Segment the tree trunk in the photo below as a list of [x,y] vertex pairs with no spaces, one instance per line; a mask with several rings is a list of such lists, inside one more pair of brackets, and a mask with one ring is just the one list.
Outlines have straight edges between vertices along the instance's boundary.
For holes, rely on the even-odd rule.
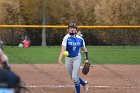
[[[42,46],[46,46],[46,28],[42,28]],[[46,25],[46,2],[44,2],[44,6],[43,15],[42,25]],[[44,1],[45,1],[46,0],[44,0]]]

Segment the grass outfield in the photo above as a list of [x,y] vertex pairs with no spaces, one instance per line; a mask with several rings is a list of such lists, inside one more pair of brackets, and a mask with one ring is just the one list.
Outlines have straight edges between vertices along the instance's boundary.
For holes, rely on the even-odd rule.
[[[140,64],[140,47],[136,46],[127,46],[124,48],[121,46],[88,46],[89,58],[90,62],[94,64]],[[5,53],[8,55],[10,63],[13,64],[56,64],[57,62],[60,50],[60,46],[51,46],[50,48],[46,46],[47,47],[37,46],[32,46],[29,48],[22,48],[16,47],[12,48],[11,46],[5,46],[4,49]]]

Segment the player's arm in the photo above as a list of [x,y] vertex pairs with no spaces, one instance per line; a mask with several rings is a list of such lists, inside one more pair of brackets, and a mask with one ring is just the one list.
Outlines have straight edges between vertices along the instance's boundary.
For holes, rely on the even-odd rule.
[[88,55],[87,48],[85,47],[81,47],[82,52],[83,51],[85,59],[85,62],[89,62],[88,59]]
[[89,62],[88,59],[88,54],[87,47],[86,49],[84,38],[81,43],[82,43],[81,46],[81,50],[83,51],[85,59],[85,63]]
[[4,53],[0,48],[0,61],[2,64],[4,69],[8,69],[9,71],[10,67],[8,65],[8,57],[7,57],[5,53],[4,55]]
[[58,64],[62,65],[60,64],[62,64],[62,60],[64,51],[66,51],[67,38],[66,35],[63,39],[61,49],[58,60]]
[[61,49],[58,60],[58,64],[62,64],[62,62],[63,54],[66,49],[66,47],[62,45]]

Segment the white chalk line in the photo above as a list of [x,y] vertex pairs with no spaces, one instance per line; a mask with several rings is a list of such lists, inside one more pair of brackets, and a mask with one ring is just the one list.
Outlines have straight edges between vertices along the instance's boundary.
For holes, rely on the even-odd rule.
[[[29,85],[25,86],[25,87],[30,88],[72,88],[76,86],[73,85],[36,85],[38,86],[33,85],[27,86]],[[119,88],[126,89],[124,88],[135,89],[139,89],[140,87],[124,86],[90,86],[89,84],[89,88]]]

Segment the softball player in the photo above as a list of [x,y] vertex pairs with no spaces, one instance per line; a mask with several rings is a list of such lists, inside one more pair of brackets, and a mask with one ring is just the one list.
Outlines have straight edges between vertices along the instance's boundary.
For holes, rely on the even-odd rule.
[[62,59],[64,51],[68,51],[69,53],[70,54],[66,57],[65,58],[65,63],[67,72],[70,77],[73,81],[75,85],[76,93],[80,93],[80,84],[82,85],[86,93],[88,92],[88,88],[87,81],[84,81],[79,75],[80,68],[81,64],[81,57],[80,50],[81,48],[84,53],[85,57],[85,62],[88,62],[88,55],[87,50],[85,46],[85,42],[83,38],[75,33],[77,33],[77,28],[76,23],[70,23],[68,26],[68,30],[67,28],[68,34],[63,38],[61,50],[58,61],[59,66],[60,65],[62,64]]

